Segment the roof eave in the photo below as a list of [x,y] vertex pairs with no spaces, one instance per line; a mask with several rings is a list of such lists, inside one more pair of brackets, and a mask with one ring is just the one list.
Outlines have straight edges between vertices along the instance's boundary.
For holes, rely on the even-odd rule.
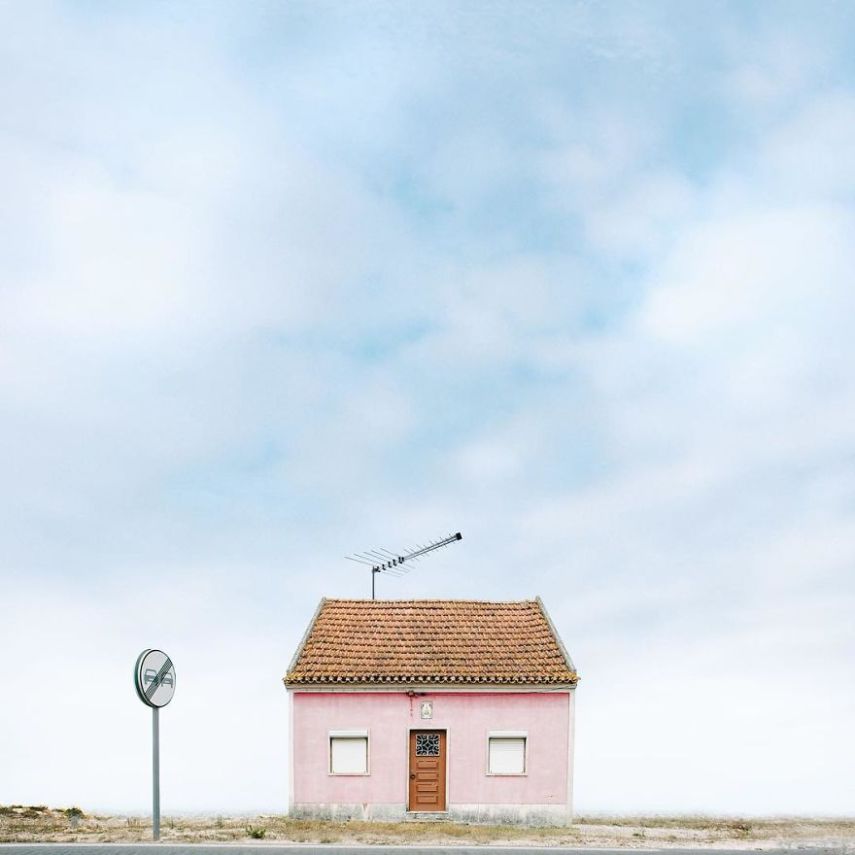
[[576,681],[578,681],[578,675],[574,663],[569,655],[565,646],[539,595],[535,599],[548,625],[561,652],[569,671],[576,675]]
[[354,679],[331,679],[323,680],[283,679],[287,689],[328,689],[333,688],[364,689],[368,690],[382,688],[394,689],[399,691],[437,689],[453,689],[457,690],[498,688],[505,689],[571,689],[576,687],[579,678],[574,679],[534,680],[517,681],[511,680],[401,680],[388,678],[370,681]]
[[286,674],[282,679],[283,683],[287,686],[289,685],[288,676],[296,667],[298,661],[301,656],[314,627],[318,617],[326,602],[327,598],[322,597],[306,629],[290,663]]

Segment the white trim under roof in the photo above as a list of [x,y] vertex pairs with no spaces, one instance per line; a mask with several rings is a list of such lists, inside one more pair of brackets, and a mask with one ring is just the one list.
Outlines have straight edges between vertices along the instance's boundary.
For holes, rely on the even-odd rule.
[[494,693],[499,692],[522,693],[539,693],[575,691],[577,683],[531,684],[486,684],[482,683],[474,684],[413,684],[401,683],[397,684],[383,683],[342,683],[336,684],[335,683],[311,684],[305,683],[285,685],[288,692],[333,693],[366,692],[411,694],[417,697],[421,695],[441,693]]

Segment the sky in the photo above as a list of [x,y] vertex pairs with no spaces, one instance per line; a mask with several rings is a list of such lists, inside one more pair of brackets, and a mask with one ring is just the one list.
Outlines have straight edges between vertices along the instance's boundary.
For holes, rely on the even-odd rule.
[[287,809],[287,696],[280,679],[321,597],[369,597],[370,575],[343,556],[375,546],[395,550],[458,530],[464,538],[400,579],[379,578],[380,598],[543,599],[582,677],[577,693],[576,808],[582,812],[852,813],[855,794],[855,222],[855,5],[844,2],[322,2],[2,2],[0,13],[0,633],[6,676],[0,683],[0,801],[143,812],[150,808],[150,714],[133,693],[132,668],[142,648],[164,648],[177,664],[176,697],[161,715],[163,812]]

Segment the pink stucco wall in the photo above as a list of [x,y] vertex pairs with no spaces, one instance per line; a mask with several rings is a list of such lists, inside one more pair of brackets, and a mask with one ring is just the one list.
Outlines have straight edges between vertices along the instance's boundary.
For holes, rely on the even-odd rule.
[[[434,728],[447,730],[448,805],[569,805],[572,785],[570,770],[572,693],[567,691],[515,693],[503,692],[426,693],[412,698],[401,692],[353,692],[333,693],[294,692],[292,712],[292,804],[406,804],[408,773],[408,730]],[[369,774],[365,776],[333,776],[328,773],[328,745],[329,731],[367,730],[369,734]],[[524,731],[528,733],[527,773],[523,776],[492,776],[487,774],[487,736],[493,731]],[[419,718],[420,701],[433,701],[433,719],[425,722]]]

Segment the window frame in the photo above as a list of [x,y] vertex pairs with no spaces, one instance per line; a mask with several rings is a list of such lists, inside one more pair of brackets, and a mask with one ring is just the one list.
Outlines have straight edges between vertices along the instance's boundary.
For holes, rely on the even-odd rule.
[[[486,739],[486,769],[485,774],[490,777],[524,777],[529,775],[529,740],[527,731],[488,731]],[[523,772],[497,772],[491,771],[490,754],[490,747],[492,739],[523,739]]]
[[[370,775],[370,733],[368,729],[360,730],[334,730],[328,731],[327,740],[327,772],[329,776],[340,777],[364,777]],[[365,772],[335,772],[333,769],[333,739],[365,739]]]

